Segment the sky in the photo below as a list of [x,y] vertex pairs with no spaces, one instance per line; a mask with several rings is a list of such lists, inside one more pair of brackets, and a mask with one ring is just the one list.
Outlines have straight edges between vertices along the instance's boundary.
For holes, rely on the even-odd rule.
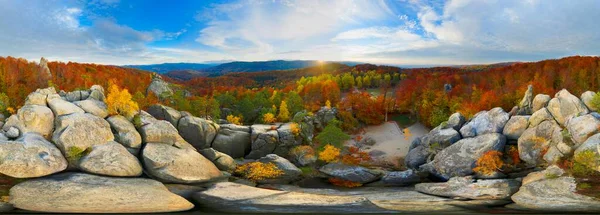
[[171,62],[207,62],[285,60],[353,61],[393,65],[449,65],[478,64],[515,61],[534,61],[576,55],[600,55],[600,0],[402,0],[258,0],[223,1],[195,0],[186,1],[128,0],[0,0],[0,56],[12,56],[38,61],[42,56],[54,61],[66,61],[119,65],[148,64]]

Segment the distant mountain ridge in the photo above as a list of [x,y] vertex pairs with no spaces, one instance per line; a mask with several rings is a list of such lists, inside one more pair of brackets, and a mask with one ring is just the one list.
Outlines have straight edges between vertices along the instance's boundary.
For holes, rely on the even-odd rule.
[[193,70],[197,71],[200,70],[219,65],[220,64],[213,64],[191,63],[163,63],[161,64],[139,65],[125,65],[121,67],[140,69],[140,70],[144,70],[151,71],[161,74],[165,74],[171,71],[175,71],[180,70],[180,71],[187,70]]

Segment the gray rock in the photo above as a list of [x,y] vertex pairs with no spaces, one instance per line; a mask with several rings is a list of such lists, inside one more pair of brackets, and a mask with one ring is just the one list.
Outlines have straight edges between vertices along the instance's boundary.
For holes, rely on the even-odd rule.
[[388,172],[383,176],[381,180],[384,184],[388,185],[399,186],[406,186],[417,183],[421,182],[421,177],[416,171],[410,170],[407,170],[403,171],[398,171]]
[[543,155],[543,159],[549,164],[555,164],[559,162],[562,158],[566,156],[566,155],[561,152],[557,147],[558,146],[550,146],[546,153]]
[[191,209],[195,206],[183,198],[168,191],[164,185],[154,180],[139,178],[119,178],[99,176],[80,173],[64,173],[58,175],[25,181],[11,188],[10,193],[10,203],[17,208],[30,211],[57,213],[144,213],[167,212],[183,211]]
[[[600,144],[600,134],[595,134],[587,139],[584,143],[577,147],[575,151],[574,150],[574,155],[577,156],[584,152],[589,151],[591,151],[596,156],[600,156],[599,146]],[[584,164],[585,165],[589,168],[593,169],[597,171],[600,171],[600,166],[596,165],[592,165]]]
[[56,117],[76,113],[85,113],[85,111],[76,105],[65,100],[64,100],[57,95],[59,94],[55,94],[53,95],[49,95],[47,99],[47,101],[48,105]]
[[46,100],[48,95],[51,95],[56,94],[56,90],[52,87],[48,87],[48,88],[41,89],[37,89],[37,90],[29,94],[26,99],[24,105],[38,105],[45,106],[47,105]]
[[585,212],[600,211],[600,202],[594,198],[582,195],[576,193],[576,180],[572,177],[562,176],[564,177],[552,178],[545,178],[540,180],[536,180],[523,185],[518,192],[513,195],[511,199],[519,206],[523,208],[545,211],[560,212]]
[[161,143],[175,146],[179,148],[194,148],[191,144],[187,143],[179,134],[176,128],[172,124],[167,121],[161,120],[157,120],[143,126],[138,130],[142,138],[142,143]]
[[240,126],[232,124],[222,124],[211,146],[216,150],[224,153],[229,155],[234,158],[239,158],[243,157],[250,152],[251,147],[250,130],[249,126]]
[[219,178],[222,174],[214,164],[192,148],[179,148],[167,144],[148,142],[144,147],[141,154],[146,172],[153,177],[158,179],[163,182],[174,183],[182,183],[186,184],[193,183],[198,183],[210,181]]
[[205,190],[205,188],[200,186],[191,185],[179,184],[165,184],[165,185],[170,192],[180,196],[184,198],[189,201],[192,201],[192,197],[194,193],[199,192]]
[[514,116],[509,119],[504,128],[502,133],[507,137],[507,139],[517,140],[528,127],[529,125],[529,120],[530,116]]
[[90,89],[89,97],[86,99],[93,99],[95,100],[104,102],[105,100],[104,89],[102,86],[98,85],[93,85]]
[[337,112],[337,108],[328,108],[324,106],[316,112],[314,116],[314,124],[316,128],[317,129],[322,130],[331,120],[336,119]]
[[182,116],[180,112],[170,107],[158,104],[157,104],[149,106],[148,109],[148,113],[158,120],[165,120],[171,123],[174,127],[178,127],[178,122]]
[[359,145],[370,146],[372,146],[376,144],[376,142],[372,137],[368,136],[366,137],[365,137],[358,142]]
[[67,167],[67,162],[57,147],[53,144],[49,142],[37,133],[26,133],[20,138],[14,141],[0,141],[0,172],[1,174],[16,178],[31,178],[45,176],[65,170]]
[[257,159],[265,156],[274,152],[279,143],[279,136],[277,130],[277,126],[267,125],[251,125],[251,137],[252,141],[250,153],[244,158],[251,159]]
[[180,135],[189,143],[198,149],[210,148],[213,141],[216,136],[219,129],[219,125],[211,121],[196,117],[184,117],[179,120],[179,123],[177,127]]
[[4,202],[0,202],[0,213],[5,213],[10,212],[14,210],[14,206],[13,208],[12,204]]
[[115,115],[110,117],[106,119],[110,125],[112,131],[114,135],[116,141],[126,147],[132,154],[137,155],[141,147],[142,142],[141,135],[137,131],[133,124],[123,116],[119,115]]
[[313,149],[309,146],[299,146],[301,147],[296,147],[291,150],[290,151],[289,155],[290,159],[291,162],[298,166],[308,166],[316,162],[317,158],[315,153]]
[[354,166],[338,163],[330,163],[318,169],[319,171],[328,175],[332,177],[354,182],[363,183],[361,184],[372,182],[379,179],[381,176],[380,172],[379,172],[359,166]]
[[524,96],[519,104],[519,108],[518,113],[520,115],[530,115],[534,112],[532,111],[533,107],[533,86],[531,85],[529,85],[527,91],[526,91]]
[[89,113],[97,116],[101,118],[106,118],[108,115],[108,111],[107,107],[105,103],[97,100],[88,99],[86,100],[76,101],[73,103],[82,109],[87,113]]
[[545,107],[533,113],[529,119],[529,127],[535,127],[541,123],[545,121],[551,121],[555,123],[557,123],[556,122],[554,118],[548,110]]
[[472,174],[477,160],[486,152],[494,150],[499,151],[503,150],[506,142],[506,138],[503,135],[495,133],[481,135],[473,138],[463,139],[444,149],[441,152],[437,154],[432,162],[439,176],[447,179],[458,176],[464,176]]
[[221,182],[213,185],[206,190],[194,194],[193,197],[202,208],[208,208],[216,211],[230,213],[260,213],[264,214],[271,213],[297,213],[300,211],[304,213],[335,213],[382,212],[387,211],[374,205],[366,198],[350,196],[338,196],[311,194],[302,192],[292,192],[258,188],[231,182]]
[[168,97],[173,95],[173,90],[172,90],[167,82],[163,81],[159,74],[153,74],[152,81],[148,87],[146,91],[147,96],[150,92],[155,94],[158,98]]
[[12,115],[8,118],[3,126],[3,130],[6,131],[12,127],[18,128],[21,133],[34,132],[38,133],[48,139],[54,128],[54,116],[52,112],[49,108],[45,106],[35,105],[25,105],[17,111],[17,113]]
[[494,179],[476,180],[471,176],[464,177],[453,177],[448,182],[442,183],[423,183],[415,185],[415,190],[424,193],[432,195],[454,198],[473,199],[490,199],[505,200],[510,199],[511,196],[518,191],[521,184],[519,181],[512,179]]
[[78,165],[81,170],[90,173],[109,176],[119,176],[123,177],[128,176],[140,176],[142,173],[142,168],[140,163],[137,158],[133,155],[122,145],[116,142],[112,141],[105,144],[97,145],[92,146],[88,153],[82,156]]
[[593,98],[596,94],[596,93],[591,91],[587,91],[583,93],[580,98],[581,98],[582,101],[590,111],[598,111],[597,107],[594,107],[591,103],[591,102]]
[[461,130],[460,129],[464,124],[466,119],[465,118],[461,113],[457,112],[450,116],[446,124],[447,124],[447,128],[452,128],[457,131]]
[[555,122],[551,121],[544,121],[535,127],[529,128],[524,132],[518,140],[518,148],[520,159],[531,166],[535,166],[543,163],[542,151],[558,144],[562,139],[561,129]]
[[110,126],[107,121],[94,115],[86,113],[73,113],[75,114],[66,115],[56,118],[56,129],[54,132],[52,139],[56,145],[66,156],[70,163],[73,164],[77,159],[73,160],[71,159],[79,157],[79,155],[71,154],[77,151],[82,152],[95,145],[101,145],[114,140],[114,137],[110,129]]
[[434,145],[434,144],[440,147],[444,148],[460,140],[461,139],[461,135],[455,130],[451,128],[446,128],[444,129],[435,129],[431,131],[426,135],[422,137],[421,138],[421,145],[428,147]]
[[18,128],[14,127],[9,127],[5,133],[6,137],[12,139],[14,139],[20,136],[20,132]]
[[460,132],[463,138],[472,137],[485,134],[492,133],[501,133],[506,123],[509,119],[509,114],[505,112],[502,108],[497,107],[492,109],[489,111],[483,111],[476,114],[471,121],[467,122],[460,130]]
[[302,174],[302,171],[286,159],[279,156],[275,154],[270,154],[266,156],[259,159],[258,162],[264,163],[266,164],[271,163],[275,164],[276,167],[284,173],[274,178],[265,179],[257,181],[257,183],[264,184],[287,184],[294,181],[298,180]]
[[292,123],[287,123],[280,125],[277,131],[279,138],[279,142],[273,153],[274,154],[285,157],[289,157],[289,151],[293,148],[302,144],[302,138],[300,134],[296,135],[292,132],[291,127]]
[[589,111],[583,102],[569,92],[565,88],[557,93],[553,99],[549,101],[547,108],[552,115],[560,125],[564,125],[569,117],[574,117],[585,114],[589,113]]
[[427,160],[431,153],[429,149],[430,148],[420,145],[415,148],[410,150],[407,154],[405,158],[405,166],[410,169],[418,169],[419,167],[427,162]]
[[207,148],[199,151],[203,156],[209,160],[214,163],[217,168],[222,171],[232,172],[236,169],[237,165],[237,164],[233,158],[228,155],[215,150],[212,148]]
[[591,136],[597,133],[600,126],[600,120],[592,115],[590,114],[580,116],[569,119],[565,124],[569,132],[572,136],[572,138],[576,143],[577,146],[585,141]]
[[546,107],[551,98],[549,95],[543,94],[538,94],[534,97],[532,107],[532,111],[535,112],[541,109]]

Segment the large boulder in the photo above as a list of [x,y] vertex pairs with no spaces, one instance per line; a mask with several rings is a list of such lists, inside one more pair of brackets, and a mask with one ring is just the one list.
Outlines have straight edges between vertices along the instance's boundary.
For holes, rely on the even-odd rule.
[[47,103],[50,108],[53,112],[56,117],[76,113],[85,113],[85,111],[76,105],[72,103],[62,99],[58,94],[52,94],[54,95],[49,95],[47,99]]
[[526,91],[524,96],[518,106],[519,109],[517,114],[520,115],[531,115],[533,112],[533,86],[531,85],[529,85],[527,91]]
[[210,148],[213,141],[219,129],[219,125],[211,121],[196,117],[191,116],[187,116],[180,119],[177,127],[180,135],[189,143],[198,149]]
[[594,111],[594,112],[598,111],[598,108],[593,105],[592,104],[593,97],[597,94],[596,93],[591,91],[587,91],[583,93],[580,98],[581,98],[582,101],[590,111]]
[[519,181],[512,179],[496,179],[476,180],[471,176],[467,176],[463,177],[454,177],[443,183],[423,183],[415,185],[415,190],[423,193],[437,196],[441,196],[453,198],[474,199],[510,199],[511,196],[518,191],[521,184]]
[[112,141],[105,144],[97,145],[92,146],[80,159],[78,165],[80,169],[86,172],[100,175],[115,176],[140,176],[142,173],[142,167],[137,157],[133,155],[122,145],[116,142]]
[[170,107],[158,104],[155,104],[148,107],[148,113],[154,117],[159,120],[165,120],[169,122],[174,126],[177,127],[179,119],[182,117],[180,112]]
[[405,162],[405,166],[410,169],[417,169],[422,165],[426,163],[431,153],[430,148],[422,145],[419,145],[409,151],[404,160]]
[[237,165],[236,161],[231,157],[228,155],[221,152],[217,151],[212,148],[207,148],[199,151],[204,157],[213,162],[218,169],[222,171],[232,172],[236,169]]
[[30,211],[56,213],[150,213],[184,211],[191,209],[195,206],[183,198],[168,191],[164,185],[154,180],[139,178],[122,178],[108,177],[79,173],[65,173],[57,175],[25,181],[11,188],[10,193],[10,203],[17,208]]
[[549,95],[543,94],[539,94],[534,97],[532,107],[532,111],[535,112],[541,109],[546,107],[551,98]]
[[87,100],[76,101],[73,103],[82,109],[87,113],[89,113],[97,116],[101,118],[105,118],[109,115],[108,111],[107,106],[104,102],[92,99],[85,99]]
[[520,159],[530,165],[534,166],[543,163],[543,151],[548,150],[552,146],[556,146],[562,139],[561,129],[555,122],[551,121],[544,121],[535,127],[528,128],[521,136],[518,140],[518,148]]
[[86,90],[76,90],[78,91],[74,91],[65,93],[64,97],[66,101],[73,102],[84,100],[88,98],[90,94],[90,91]]
[[420,139],[421,143],[420,144],[427,147],[431,146],[435,144],[438,147],[446,147],[453,144],[461,139],[461,135],[457,131],[452,128],[447,128],[443,129],[435,129],[431,131]]
[[256,182],[258,183],[265,184],[287,184],[294,181],[298,180],[302,174],[302,171],[293,164],[287,160],[275,154],[270,154],[266,156],[259,159],[258,162],[265,163],[265,164],[272,163],[280,170],[284,173],[274,178],[263,179]]
[[452,128],[457,131],[459,131],[462,126],[463,126],[465,122],[465,117],[459,112],[457,112],[451,115],[446,123],[446,127],[448,128]]
[[594,115],[590,114],[580,116],[569,119],[566,123],[566,126],[574,141],[579,145],[585,141],[591,136],[599,132],[600,126],[600,119],[596,118]]
[[576,193],[577,182],[574,177],[562,176],[565,172],[559,172],[555,171],[551,173],[544,171],[540,172],[531,173],[523,179],[523,184],[517,193],[510,198],[521,208],[531,209],[536,210],[558,212],[596,212],[600,211],[600,201],[594,198]]
[[193,146],[186,142],[179,134],[176,128],[172,124],[167,121],[154,119],[147,124],[138,129],[142,138],[143,143],[162,143],[175,146],[181,148],[193,148]]
[[314,121],[313,121],[316,128],[317,129],[322,130],[331,120],[336,119],[337,112],[337,108],[330,108],[323,106],[314,115]]
[[340,163],[329,163],[318,170],[323,173],[332,177],[349,181],[355,182],[362,183],[362,184],[372,182],[379,179],[381,177],[381,173],[364,167],[348,165]]
[[234,158],[239,158],[243,157],[250,152],[251,147],[250,128],[247,126],[240,126],[233,124],[222,124],[211,146],[216,150],[224,153]]
[[3,130],[6,131],[12,127],[17,127],[20,131],[20,133],[35,132],[40,134],[46,138],[50,138],[50,136],[54,128],[54,115],[51,109],[45,106],[37,105],[25,105],[17,111],[17,113],[12,115],[8,118],[3,126]]
[[302,144],[302,138],[298,132],[297,136],[292,130],[292,123],[288,123],[281,125],[277,130],[277,132],[279,136],[279,143],[273,153],[284,157],[288,157],[289,155],[288,154],[291,149]]
[[106,119],[110,125],[110,126],[115,138],[115,141],[121,144],[127,148],[132,154],[137,155],[140,149],[141,149],[142,141],[141,135],[139,134],[133,124],[123,116],[119,115],[115,115],[110,117]]
[[46,100],[49,94],[50,95],[56,94],[56,91],[54,87],[49,87],[47,88],[41,89],[37,89],[37,90],[29,94],[26,99],[24,105],[37,105],[46,106],[47,104]]
[[16,178],[28,178],[41,177],[65,170],[67,167],[67,162],[57,147],[53,144],[49,142],[37,133],[26,133],[18,139],[14,141],[0,141],[0,174]]
[[549,101],[547,108],[552,115],[560,125],[564,125],[569,117],[575,117],[583,114],[587,114],[589,111],[583,102],[569,92],[565,88],[557,93],[553,99]]
[[509,139],[513,140],[517,140],[528,127],[529,125],[529,120],[530,116],[514,116],[509,119],[504,128],[502,133]]
[[257,159],[265,156],[274,152],[279,143],[279,136],[277,130],[278,127],[273,125],[251,125],[251,137],[252,141],[250,153],[245,157],[248,159]]
[[90,93],[88,99],[91,99],[104,102],[106,98],[105,97],[104,93],[104,89],[102,86],[98,85],[92,85],[94,86],[90,87]]
[[383,212],[386,211],[376,206],[367,199],[362,197],[348,196],[311,194],[303,192],[292,192],[258,188],[231,182],[221,182],[213,185],[206,190],[194,194],[193,197],[202,208],[207,208],[216,211],[230,213],[256,213],[260,214],[281,213],[298,213],[298,212],[319,214],[326,213],[338,213]]
[[488,111],[483,111],[478,113],[467,123],[459,130],[463,138],[472,137],[485,134],[492,133],[501,133],[506,123],[509,119],[509,114],[505,112],[502,108],[497,107],[492,109]]
[[406,186],[417,183],[421,182],[421,177],[417,171],[411,170],[406,170],[404,171],[396,171],[388,172],[383,176],[381,180],[385,185],[396,186]]
[[506,142],[506,138],[503,135],[495,133],[490,133],[471,138],[465,138],[444,149],[436,155],[433,161],[433,165],[438,175],[443,178],[448,179],[452,177],[471,175],[478,159],[485,153],[489,151],[503,151]]
[[142,151],[141,157],[143,161],[145,169],[149,175],[163,182],[188,184],[193,183],[207,182],[221,177],[222,175],[218,168],[210,161],[204,157],[193,148],[180,148],[167,144],[150,142],[145,145]]
[[545,107],[538,110],[531,115],[529,119],[529,127],[535,127],[541,123],[545,121],[552,121],[553,123],[557,123],[556,122],[554,118],[548,110]]
[[146,94],[152,93],[158,97],[160,98],[167,97],[173,95],[173,90],[170,88],[169,83],[165,82],[158,74],[153,74],[152,76],[152,80],[146,91]]
[[75,114],[66,115],[56,118],[56,129],[54,132],[52,139],[57,146],[66,156],[68,159],[78,156],[71,153],[76,152],[82,152],[93,146],[107,143],[114,140],[114,136],[107,121],[94,115],[86,113],[73,113]]

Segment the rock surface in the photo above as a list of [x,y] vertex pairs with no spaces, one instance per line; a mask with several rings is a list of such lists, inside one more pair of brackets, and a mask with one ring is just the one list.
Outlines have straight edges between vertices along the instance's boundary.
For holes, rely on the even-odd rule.
[[529,120],[530,116],[514,116],[510,118],[506,124],[502,133],[509,139],[513,140],[517,140],[528,127],[529,125]]
[[472,174],[477,160],[486,152],[494,150],[499,151],[503,150],[506,142],[506,138],[503,135],[495,133],[481,135],[473,138],[465,138],[444,149],[436,155],[432,163],[439,176],[448,179],[457,176],[464,176]]
[[57,95],[59,94],[55,94],[53,95],[49,95],[47,99],[47,103],[50,108],[54,114],[54,116],[59,117],[65,115],[76,113],[85,113],[85,111],[76,105],[65,100],[64,100]]
[[183,118],[179,119],[179,123],[177,127],[179,133],[188,143],[192,144],[195,148],[199,149],[210,148],[213,141],[219,129],[219,125],[211,121],[195,117],[188,116]]
[[460,132],[463,138],[472,137],[485,134],[492,133],[501,133],[506,123],[509,119],[509,114],[504,111],[503,109],[498,107],[499,108],[494,108],[488,111],[482,111],[476,114],[471,121],[467,122],[460,130]]
[[87,99],[87,100],[76,101],[73,103],[82,109],[87,113],[89,113],[97,116],[101,118],[105,118],[109,115],[107,107],[105,103],[103,102],[91,99]]
[[561,129],[555,122],[551,121],[544,121],[535,127],[529,128],[524,132],[518,140],[518,148],[520,159],[526,163],[533,166],[543,163],[542,151],[558,144],[562,139]]
[[224,153],[229,155],[234,158],[239,158],[243,157],[249,153],[251,148],[250,128],[246,126],[240,126],[232,124],[222,124],[211,146],[216,150]]
[[265,156],[274,152],[279,143],[279,136],[277,130],[277,126],[271,125],[251,125],[251,137],[252,141],[250,153],[244,158],[251,159],[257,159]]
[[28,178],[41,177],[62,171],[67,168],[67,162],[57,147],[36,133],[26,133],[20,138],[14,141],[0,141],[0,172],[1,174],[16,178]]
[[11,127],[15,127],[19,129],[21,133],[34,132],[38,133],[45,137],[46,139],[50,138],[52,132],[54,127],[54,115],[51,109],[45,106],[37,105],[25,105],[17,111],[17,113],[10,116],[6,121],[3,127],[5,131]]
[[165,120],[171,123],[174,127],[178,127],[178,122],[182,116],[180,112],[170,107],[158,104],[157,104],[149,106],[148,109],[148,113],[158,120]]
[[237,164],[233,158],[228,155],[215,150],[212,148],[206,148],[208,149],[203,149],[199,151],[204,157],[214,163],[217,168],[222,171],[225,171],[232,172],[236,169],[237,165]]
[[575,193],[576,189],[576,183],[574,178],[565,176],[549,179],[547,178],[530,182],[522,186],[517,193],[512,196],[512,200],[519,206],[523,208],[545,211],[562,212],[596,212],[600,211],[600,201],[593,198]]
[[138,178],[118,178],[98,176],[80,173],[65,173],[44,178],[29,180],[16,185],[10,191],[10,203],[21,209],[38,212],[63,213],[145,213],[185,211],[195,206],[183,198],[168,191],[164,185],[154,180]]
[[541,123],[545,121],[551,121],[555,123],[557,123],[551,114],[547,109],[548,108],[541,108],[541,109],[533,113],[529,119],[529,127],[535,127]]
[[279,156],[275,154],[270,154],[266,156],[259,159],[258,162],[265,163],[274,163],[277,168],[283,172],[283,174],[274,178],[270,179],[266,179],[257,181],[257,183],[268,184],[287,184],[294,181],[298,180],[301,175],[302,175],[302,171],[286,159]]
[[520,115],[531,115],[533,112],[533,86],[531,85],[529,85],[527,91],[526,91],[524,96],[519,104],[519,109],[517,114]]
[[358,166],[354,166],[338,163],[330,163],[318,169],[319,171],[333,177],[349,181],[356,182],[364,184],[365,183],[373,182],[381,177],[380,173],[370,169],[364,167]]
[[547,106],[548,102],[552,99],[551,98],[549,95],[543,94],[539,94],[534,97],[532,105],[532,111],[535,112]]
[[564,125],[569,117],[575,117],[583,114],[587,114],[589,111],[583,102],[578,98],[565,89],[563,89],[556,94],[555,98],[551,99],[548,104],[547,108],[552,115],[560,125]]
[[574,141],[579,145],[585,141],[591,136],[599,132],[600,126],[600,120],[594,116],[590,114],[580,116],[569,119],[566,123],[566,126]]
[[421,180],[421,178],[417,172],[412,170],[408,170],[404,171],[398,171],[388,172],[383,176],[381,180],[385,185],[402,186],[407,186],[413,184],[419,183]]
[[510,199],[511,196],[519,190],[520,182],[513,179],[498,179],[478,180],[474,180],[472,176],[467,176],[465,177],[457,177],[451,178],[448,182],[440,183],[422,183],[415,185],[415,190],[424,193],[432,195],[454,198],[475,199]]
[[105,144],[92,146],[89,152],[80,158],[78,166],[82,170],[89,173],[110,176],[119,176],[123,177],[132,176],[140,176],[142,173],[142,167],[138,159],[133,155],[122,145],[116,142],[112,141]]
[[133,124],[123,116],[119,115],[115,115],[110,117],[106,119],[110,126],[115,138],[115,141],[121,144],[127,148],[132,154],[136,155],[138,154],[142,144],[142,140],[141,136],[137,131]]
[[148,87],[146,91],[146,95],[147,94],[151,92],[159,98],[163,98],[161,97],[168,96],[166,97],[173,95],[173,91],[169,86],[169,84],[162,79],[159,74],[153,74],[151,83]]
[[186,142],[179,134],[176,128],[170,123],[166,121],[162,120],[157,120],[149,119],[150,123],[147,124],[138,129],[142,138],[143,143],[162,143],[175,146],[179,148],[193,148],[193,146]]
[[592,102],[591,102],[593,98],[596,94],[596,93],[591,91],[587,91],[583,93],[580,98],[581,98],[582,101],[590,111],[594,111],[595,112],[599,110],[593,105],[592,106]]
[[69,158],[70,151],[74,151],[74,149],[81,151],[85,150],[92,146],[104,144],[115,139],[110,129],[110,126],[108,122],[94,115],[86,113],[73,113],[75,114],[66,115],[56,118],[56,127],[52,139],[59,149]]

